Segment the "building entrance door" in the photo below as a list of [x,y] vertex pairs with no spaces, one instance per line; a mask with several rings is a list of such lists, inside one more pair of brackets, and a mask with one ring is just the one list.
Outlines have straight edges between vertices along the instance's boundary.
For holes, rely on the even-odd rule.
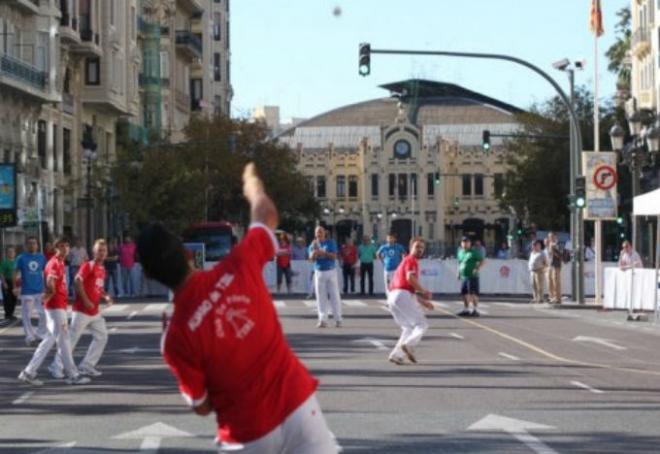
[[391,227],[390,231],[397,236],[397,242],[403,246],[408,251],[410,241],[412,236],[412,221],[405,219],[396,219],[391,222]]

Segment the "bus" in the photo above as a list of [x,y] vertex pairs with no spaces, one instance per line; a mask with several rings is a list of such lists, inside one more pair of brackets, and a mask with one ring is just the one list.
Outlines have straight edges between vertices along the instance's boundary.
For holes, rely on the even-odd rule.
[[205,264],[218,262],[228,255],[232,247],[237,241],[236,229],[234,225],[228,222],[221,221],[209,222],[194,224],[185,229],[182,235],[183,241],[187,243],[203,243],[205,246]]

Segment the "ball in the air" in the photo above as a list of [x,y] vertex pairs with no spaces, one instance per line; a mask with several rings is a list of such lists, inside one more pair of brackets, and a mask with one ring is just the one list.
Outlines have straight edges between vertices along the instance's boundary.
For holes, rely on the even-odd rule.
[[333,14],[336,18],[337,17],[341,16],[342,12],[342,10],[340,6],[335,6],[335,8],[333,10]]

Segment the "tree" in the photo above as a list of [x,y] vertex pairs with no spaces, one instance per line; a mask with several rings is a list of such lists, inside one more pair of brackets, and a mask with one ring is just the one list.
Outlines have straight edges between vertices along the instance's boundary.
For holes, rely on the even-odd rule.
[[[570,191],[569,131],[570,125],[568,112],[560,97],[554,97],[543,104],[532,106],[529,112],[518,115],[518,120],[521,125],[521,137],[508,140],[506,160],[509,169],[506,176],[505,189],[499,199],[502,207],[512,209],[516,216],[524,222],[536,224],[540,229],[568,230],[570,216],[567,197]],[[579,119],[583,140],[583,150],[594,150],[593,131],[593,94],[583,87],[576,89],[576,111]],[[600,109],[600,142],[605,145],[610,142],[608,132],[616,119],[621,119],[622,112],[610,103]]]
[[277,205],[281,215],[281,224],[286,228],[298,226],[318,216],[320,210],[309,183],[297,169],[296,155],[287,147],[268,140],[266,127],[262,124],[216,116],[210,119],[194,117],[185,129],[187,140],[179,144],[155,144],[145,147],[130,147],[120,152],[114,174],[123,206],[137,225],[158,219],[177,232],[192,223],[213,220],[224,220],[244,224],[249,220],[247,205],[243,199],[241,177],[243,166],[250,161],[255,162],[269,193]]
[[631,88],[631,66],[629,53],[631,46],[631,17],[630,6],[621,9],[616,13],[619,19],[616,25],[616,40],[605,53],[609,61],[608,70],[618,75],[617,81],[618,97],[624,100],[629,97]]

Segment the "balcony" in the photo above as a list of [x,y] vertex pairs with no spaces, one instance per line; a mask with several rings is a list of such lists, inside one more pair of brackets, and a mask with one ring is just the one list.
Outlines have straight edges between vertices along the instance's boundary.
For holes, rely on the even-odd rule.
[[169,78],[162,78],[158,76],[154,76],[139,74],[139,87],[154,87],[158,88],[163,87],[169,87]]
[[91,29],[83,26],[83,21],[81,20],[80,36],[81,40],[72,47],[74,53],[85,56],[102,56],[102,50],[100,46],[100,35]]
[[62,43],[73,44],[79,44],[81,40],[80,35],[78,31],[78,21],[77,17],[72,16],[67,13],[63,13],[60,22],[60,35]]
[[15,88],[27,88],[29,92],[39,91],[38,96],[46,96],[45,90],[48,77],[46,72],[42,71],[28,63],[7,55],[0,55],[0,83],[7,83]]
[[191,32],[183,30],[177,30],[176,35],[175,42],[177,50],[179,50],[188,56],[193,59],[197,58],[201,58],[203,53],[202,43],[200,39]]
[[13,0],[13,4],[23,10],[23,12],[30,14],[38,14],[39,10],[39,0]]
[[641,59],[651,51],[651,34],[649,28],[639,28],[632,34],[631,41],[631,50],[633,54],[637,57]]
[[75,109],[74,102],[74,98],[72,94],[68,93],[63,93],[62,96],[62,111],[67,114],[72,115],[74,115]]
[[177,0],[177,5],[189,12],[191,16],[194,16],[203,14],[204,10],[203,6],[199,0]]

